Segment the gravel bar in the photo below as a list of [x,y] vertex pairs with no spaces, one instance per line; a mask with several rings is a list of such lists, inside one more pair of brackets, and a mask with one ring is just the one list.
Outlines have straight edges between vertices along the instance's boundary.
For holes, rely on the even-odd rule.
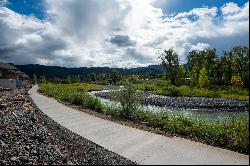
[[19,89],[11,91],[7,89],[0,89],[0,165],[24,164],[35,165],[40,164],[44,165],[51,164],[65,164],[69,165],[73,164],[90,165],[134,165],[135,163],[100,146],[78,135],[63,127],[42,113],[33,103],[27,92],[28,88],[24,89]]
[[[148,105],[154,105],[164,107],[186,108],[189,109],[206,109],[210,110],[229,111],[249,111],[249,101],[244,101],[233,99],[212,98],[200,97],[175,97],[159,95],[156,95],[151,92],[140,92],[143,100],[143,104]],[[100,91],[95,93],[96,96],[108,99],[111,95],[111,92],[105,91],[104,92]]]

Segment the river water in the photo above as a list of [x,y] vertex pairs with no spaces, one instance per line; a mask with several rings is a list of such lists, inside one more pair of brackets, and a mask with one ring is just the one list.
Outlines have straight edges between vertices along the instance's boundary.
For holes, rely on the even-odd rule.
[[[205,120],[211,121],[218,120],[222,120],[231,117],[239,118],[244,116],[249,117],[249,115],[248,111],[238,111],[240,112],[232,111],[217,111],[205,109],[195,109],[177,108],[161,107],[153,105],[142,105],[142,110],[146,111],[159,112],[166,112],[170,114],[178,115],[182,115],[188,117],[201,118]],[[102,91],[91,91],[93,92],[88,92],[88,94],[97,98],[101,101],[101,103],[107,106],[112,107],[119,107],[121,103],[114,101],[104,98],[94,96],[96,95],[94,94],[100,92]],[[108,90],[103,90],[102,92],[104,92]]]

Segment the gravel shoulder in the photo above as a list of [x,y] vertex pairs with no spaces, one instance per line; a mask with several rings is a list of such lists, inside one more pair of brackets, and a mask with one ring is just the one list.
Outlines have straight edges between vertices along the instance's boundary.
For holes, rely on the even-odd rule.
[[53,164],[68,164],[113,165],[124,165],[137,164],[102,147],[78,135],[63,127],[47,116],[36,107],[27,93],[28,89],[25,89],[20,89],[12,91],[9,91],[1,89],[0,94],[0,145],[0,164],[8,165],[11,164]]

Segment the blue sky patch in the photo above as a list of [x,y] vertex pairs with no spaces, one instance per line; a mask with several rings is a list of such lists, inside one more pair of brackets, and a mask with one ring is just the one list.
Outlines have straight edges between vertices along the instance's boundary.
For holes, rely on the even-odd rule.
[[[169,3],[164,7],[163,8],[164,13],[167,14],[186,12],[187,12],[193,9],[193,8],[210,7],[214,7],[214,6],[219,8],[225,4],[225,3],[232,2],[236,3],[240,6],[242,6],[249,0],[230,0],[232,1],[224,0],[174,0]],[[6,4],[6,7],[18,13],[26,15],[33,15],[40,19],[45,19],[46,15],[44,11],[44,1],[42,0],[8,0],[9,3]]]
[[239,6],[243,6],[248,0],[230,0],[232,1],[224,0],[175,0],[170,2],[173,2],[171,3],[167,3],[167,4],[164,9],[164,12],[167,14],[176,13],[187,12],[193,9],[193,8],[210,7],[217,7],[219,8],[225,4],[229,2],[233,2],[239,5]]
[[6,7],[16,12],[24,15],[33,15],[40,19],[41,19],[45,18],[45,16],[43,4],[42,0],[8,0],[8,4],[7,2]]

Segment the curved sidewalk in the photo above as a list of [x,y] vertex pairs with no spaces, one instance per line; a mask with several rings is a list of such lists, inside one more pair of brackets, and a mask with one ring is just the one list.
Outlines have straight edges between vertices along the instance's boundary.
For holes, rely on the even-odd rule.
[[160,164],[169,165],[167,164],[176,165],[176,164],[201,165],[249,165],[249,156],[235,152],[211,146],[181,138],[175,137],[171,138],[132,128],[106,120],[89,115],[66,106],[56,101],[55,99],[44,96],[36,92],[39,87],[35,86],[29,91],[29,93],[34,102],[40,110],[61,125],[95,143],[100,145],[109,150],[140,164]]

